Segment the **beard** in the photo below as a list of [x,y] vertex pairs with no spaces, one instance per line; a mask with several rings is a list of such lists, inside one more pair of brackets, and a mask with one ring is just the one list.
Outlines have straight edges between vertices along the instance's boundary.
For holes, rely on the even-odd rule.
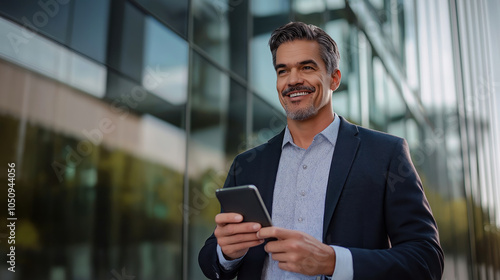
[[[288,103],[283,106],[285,111],[288,118],[292,120],[301,121],[305,120],[317,114],[319,110],[314,106],[313,101],[310,101],[306,108],[293,110],[289,107],[293,106],[293,102]],[[285,96],[290,92],[295,91],[303,91],[314,92],[317,90],[312,86],[301,85],[297,86],[293,86],[286,89],[282,92],[282,95]]]
[[289,119],[297,121],[302,121],[310,118],[314,116],[318,113],[318,109],[312,104],[310,104],[305,108],[304,108],[293,110],[289,108],[289,105],[286,105],[284,109],[285,109],[286,114]]

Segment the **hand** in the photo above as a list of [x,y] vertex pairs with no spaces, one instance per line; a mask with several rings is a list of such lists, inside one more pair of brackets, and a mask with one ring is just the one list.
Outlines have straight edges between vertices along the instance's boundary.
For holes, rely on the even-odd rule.
[[321,242],[310,235],[303,232],[276,227],[264,227],[256,234],[259,239],[274,237],[278,239],[277,241],[271,241],[266,244],[265,251],[271,254],[272,259],[278,261],[278,265],[280,269],[307,275],[332,275],[333,273],[336,261],[336,256],[333,248]]
[[248,222],[242,223],[243,219],[242,215],[234,213],[221,213],[216,216],[215,219],[217,226],[214,232],[215,236],[224,256],[229,260],[240,258],[246,254],[250,247],[256,246],[262,244],[265,240],[257,238],[256,233],[262,228],[259,223]]

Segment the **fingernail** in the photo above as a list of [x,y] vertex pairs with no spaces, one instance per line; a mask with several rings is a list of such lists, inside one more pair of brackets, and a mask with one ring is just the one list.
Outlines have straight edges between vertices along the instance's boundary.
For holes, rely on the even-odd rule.
[[257,224],[255,224],[253,227],[254,230],[257,230],[261,227]]

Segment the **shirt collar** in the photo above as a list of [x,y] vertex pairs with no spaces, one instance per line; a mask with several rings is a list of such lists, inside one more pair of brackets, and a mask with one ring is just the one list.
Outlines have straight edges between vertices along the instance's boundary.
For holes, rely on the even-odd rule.
[[[334,113],[334,118],[333,122],[322,131],[315,136],[314,139],[320,135],[321,135],[325,138],[334,146],[335,146],[337,140],[339,128],[340,128],[340,119],[336,113]],[[289,143],[295,145],[293,141],[293,139],[287,124],[285,131],[285,132],[282,144],[282,150],[285,145]]]

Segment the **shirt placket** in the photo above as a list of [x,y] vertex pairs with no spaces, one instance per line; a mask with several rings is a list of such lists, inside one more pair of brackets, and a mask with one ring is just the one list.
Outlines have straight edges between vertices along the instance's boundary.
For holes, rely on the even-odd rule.
[[307,184],[308,184],[307,180],[310,170],[309,166],[308,157],[309,153],[307,149],[302,155],[301,159],[297,167],[297,178],[295,192],[294,196],[295,198],[295,212],[294,219],[295,229],[304,232],[308,232],[307,209],[308,204],[306,200],[308,199]]

